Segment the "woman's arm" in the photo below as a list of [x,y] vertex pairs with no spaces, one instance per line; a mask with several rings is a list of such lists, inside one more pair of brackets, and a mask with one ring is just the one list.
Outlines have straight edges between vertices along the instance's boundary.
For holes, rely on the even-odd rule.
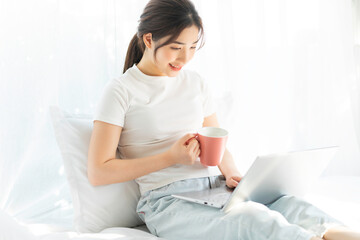
[[240,181],[242,177],[242,176],[237,167],[230,152],[226,149],[223,157],[221,162],[219,166],[218,166],[220,170],[225,177],[227,186],[231,188],[236,187],[237,185]]
[[[230,187],[236,187],[237,183],[240,181],[242,176],[237,168],[237,167],[230,152],[226,149],[224,153],[223,158],[219,166],[218,166],[223,175],[225,176],[227,184]],[[208,117],[204,118],[203,127],[220,127],[217,118],[216,113],[214,113],[214,114]]]
[[122,129],[122,127],[100,121],[95,121],[89,146],[87,170],[88,178],[91,184],[95,186],[129,181],[148,174],[171,166],[175,164],[185,164],[190,165],[194,163],[200,152],[199,147],[199,143],[194,139],[187,144],[188,139],[194,138],[195,134],[187,134],[174,143],[169,150],[159,154],[142,158],[130,159],[116,159],[116,152]]

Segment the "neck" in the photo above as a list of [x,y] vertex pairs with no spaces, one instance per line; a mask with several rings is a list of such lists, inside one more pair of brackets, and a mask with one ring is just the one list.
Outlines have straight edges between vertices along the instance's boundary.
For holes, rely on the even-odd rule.
[[152,76],[166,76],[165,74],[160,71],[157,67],[150,59],[146,50],[142,58],[138,64],[136,65],[140,71],[147,75]]

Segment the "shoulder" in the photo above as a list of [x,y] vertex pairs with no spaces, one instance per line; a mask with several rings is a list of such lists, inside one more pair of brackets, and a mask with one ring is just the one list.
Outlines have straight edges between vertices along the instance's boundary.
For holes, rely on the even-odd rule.
[[109,96],[110,97],[112,96],[116,98],[128,99],[129,95],[128,86],[127,88],[127,83],[130,82],[125,74],[124,74],[120,76],[112,79],[106,84],[103,91],[104,91],[105,95]]
[[116,89],[125,89],[134,82],[134,75],[132,72],[132,68],[129,68],[126,72],[119,76],[112,79],[107,85],[108,85]]

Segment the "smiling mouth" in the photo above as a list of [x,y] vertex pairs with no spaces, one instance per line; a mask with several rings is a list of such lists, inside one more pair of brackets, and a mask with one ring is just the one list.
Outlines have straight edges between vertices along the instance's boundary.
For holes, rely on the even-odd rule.
[[177,66],[170,63],[168,64],[174,69],[179,70],[183,67],[181,66]]

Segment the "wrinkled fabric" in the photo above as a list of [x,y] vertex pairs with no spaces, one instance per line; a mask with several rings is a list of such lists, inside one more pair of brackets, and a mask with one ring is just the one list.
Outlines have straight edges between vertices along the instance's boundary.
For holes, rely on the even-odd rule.
[[140,217],[146,224],[151,233],[155,235],[169,240],[182,239],[192,240],[211,239],[217,240],[222,239],[230,240],[234,239],[251,240],[308,240],[315,236],[321,236],[330,224],[342,224],[325,213],[323,211],[298,197],[289,196],[285,196],[268,205],[265,205],[250,201],[240,203],[228,213],[224,213],[219,209],[175,198],[170,194],[207,189],[217,186],[214,182],[223,181],[220,176],[209,177],[183,180],[172,183],[160,188],[146,192],[141,198],[137,207],[137,211]]

